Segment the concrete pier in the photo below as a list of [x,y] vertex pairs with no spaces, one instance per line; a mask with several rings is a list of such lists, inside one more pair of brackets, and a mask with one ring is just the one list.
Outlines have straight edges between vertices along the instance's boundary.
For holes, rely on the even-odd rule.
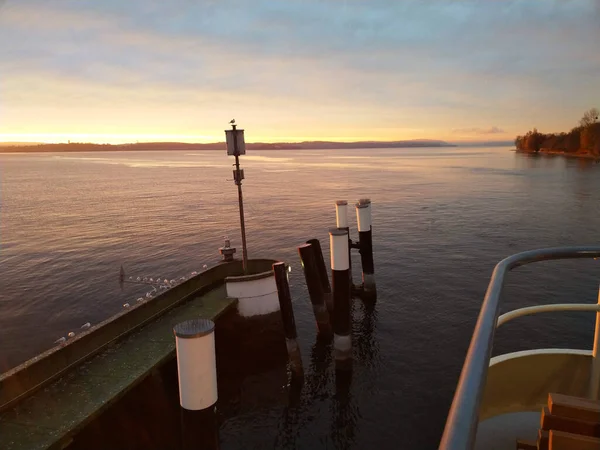
[[[216,321],[225,313],[236,309],[237,299],[228,298],[223,283],[227,276],[242,275],[241,261],[218,265],[145,303],[137,304],[81,334],[64,347],[58,346],[0,376],[0,448],[4,450],[62,448],[70,443],[76,433],[100,415],[156,370],[175,357],[175,341],[172,327],[183,321],[200,317]],[[272,266],[274,260],[249,260],[249,269],[261,272]]]

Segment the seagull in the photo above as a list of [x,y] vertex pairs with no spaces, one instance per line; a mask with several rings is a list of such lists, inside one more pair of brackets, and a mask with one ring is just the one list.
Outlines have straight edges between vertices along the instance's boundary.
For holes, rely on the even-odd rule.
[[144,300],[145,299],[141,297],[136,300],[139,304],[140,303],[144,301]]
[[72,338],[76,335],[75,334],[74,332],[69,332],[67,336],[69,337],[67,338]]
[[136,278],[136,282],[137,280],[138,282],[142,280],[141,279],[139,276]]
[[205,264],[203,265],[203,269],[207,269],[208,266]]
[[170,280],[170,284],[176,284],[176,280],[175,279],[171,279],[173,280]]
[[89,322],[86,323],[81,326],[81,329],[87,329],[91,327],[91,323]]
[[153,278],[149,278],[150,283],[151,282],[154,282]]
[[128,303],[126,303],[124,304],[123,305],[124,308],[129,308],[130,306],[130,304]]
[[53,342],[56,344],[64,344],[66,342],[66,338],[64,337],[62,337]]
[[233,119],[228,123],[233,124],[235,123],[235,119]]
[[194,276],[198,274],[198,272],[194,271],[191,273],[191,276]]
[[146,298],[150,299],[151,298],[153,297],[153,293],[152,292],[148,292],[147,294],[146,292]]

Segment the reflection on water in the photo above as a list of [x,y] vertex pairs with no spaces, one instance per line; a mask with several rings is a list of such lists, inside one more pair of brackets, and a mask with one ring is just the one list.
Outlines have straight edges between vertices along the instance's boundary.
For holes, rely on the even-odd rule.
[[[223,393],[219,416],[220,449],[271,448],[436,448],[492,267],[499,260],[515,252],[538,247],[597,243],[600,226],[600,166],[586,160],[516,154],[506,149],[443,149],[389,149],[270,152],[249,152],[244,161],[249,256],[274,258],[291,263],[290,282],[305,373],[304,383],[287,383],[285,366],[276,366],[241,385],[234,383]],[[146,294],[133,284],[119,290],[118,273],[121,263],[130,274],[171,279],[216,263],[225,233],[239,249],[237,193],[231,180],[231,161],[221,152],[128,152],[67,155],[0,155],[2,174],[2,205],[0,225],[0,370],[5,370],[51,346],[55,340],[87,322],[96,323],[123,309],[122,305]],[[355,301],[353,313],[353,362],[351,372],[336,371],[329,345],[315,342],[315,323],[295,247],[310,238],[319,238],[328,259],[328,227],[335,225],[335,199],[353,200],[370,196],[373,202],[374,251],[379,300],[373,310]],[[500,311],[546,303],[596,302],[599,265],[597,261],[547,264],[517,270],[508,277]],[[592,348],[593,316],[581,314],[524,318],[497,330],[494,352],[549,347]],[[164,411],[155,415],[148,433],[159,448],[170,448],[163,431],[171,440],[181,434],[179,412],[163,413],[177,407],[176,392],[159,399],[156,385],[146,386],[144,409],[159,403]],[[151,416],[139,413],[140,403],[131,403],[122,423]],[[354,279],[360,278],[359,256],[354,254]],[[351,233],[356,237],[354,213],[350,214]]]

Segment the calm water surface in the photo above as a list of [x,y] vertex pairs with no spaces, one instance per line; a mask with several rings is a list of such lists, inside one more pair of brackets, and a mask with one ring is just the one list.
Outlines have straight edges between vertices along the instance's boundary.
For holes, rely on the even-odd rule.
[[[292,264],[291,282],[305,367],[309,367],[316,331],[295,247],[311,237],[320,238],[327,250],[328,227],[335,225],[334,200],[370,197],[373,202],[374,250],[379,299],[375,313],[367,316],[357,302],[354,313],[355,362],[343,418],[336,411],[335,376],[326,374],[321,396],[304,398],[292,422],[285,404],[258,405],[253,412],[232,418],[221,427],[222,448],[271,448],[280,446],[306,448],[434,448],[438,441],[476,318],[494,263],[509,254],[537,247],[597,243],[600,226],[600,166],[585,161],[518,155],[505,148],[453,148],[445,149],[412,149],[251,152],[241,159],[246,175],[244,189],[250,257],[276,257]],[[225,234],[239,247],[237,193],[231,178],[232,161],[222,152],[187,152],[157,152],[0,155],[0,372],[10,368],[52,346],[53,341],[87,322],[98,323],[147,291],[134,286],[118,287],[118,271],[122,263],[129,275],[176,277],[215,263]],[[540,303],[596,302],[600,263],[592,261],[545,263],[519,269],[509,277],[501,311]],[[594,318],[585,312],[522,318],[507,325],[496,334],[496,353],[543,346],[591,348]]]

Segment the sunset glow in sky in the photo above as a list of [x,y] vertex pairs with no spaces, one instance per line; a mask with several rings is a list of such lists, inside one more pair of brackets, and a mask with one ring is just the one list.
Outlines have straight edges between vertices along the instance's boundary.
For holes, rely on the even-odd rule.
[[233,118],[246,130],[246,141],[445,139],[449,140],[506,140],[536,125],[541,131],[566,131],[575,126],[583,111],[600,103],[600,0],[449,1],[263,0],[127,0],[0,0],[0,141],[63,142],[67,140],[93,142],[174,141],[191,142],[222,141],[229,120]]

